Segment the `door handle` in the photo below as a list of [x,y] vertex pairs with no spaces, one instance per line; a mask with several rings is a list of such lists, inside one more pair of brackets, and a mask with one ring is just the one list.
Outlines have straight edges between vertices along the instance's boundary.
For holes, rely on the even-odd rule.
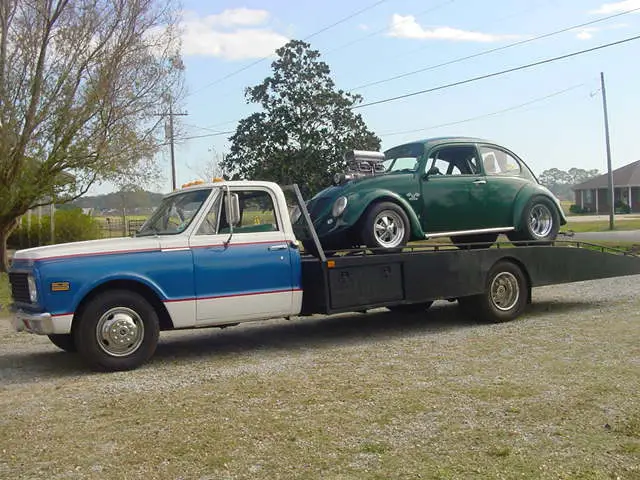
[[285,244],[282,244],[278,245],[273,245],[269,247],[268,248],[269,251],[274,251],[285,250],[287,249],[287,245]]
[[486,184],[486,180],[482,179],[479,179],[475,181],[472,183],[476,185]]

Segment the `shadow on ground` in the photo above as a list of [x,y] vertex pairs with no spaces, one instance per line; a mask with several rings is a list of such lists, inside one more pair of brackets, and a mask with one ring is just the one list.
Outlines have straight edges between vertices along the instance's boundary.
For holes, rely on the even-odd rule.
[[[324,348],[328,346],[368,344],[383,342],[396,337],[419,335],[437,335],[447,331],[477,327],[484,323],[463,315],[455,303],[437,302],[431,309],[423,313],[411,314],[392,313],[383,308],[365,314],[352,313],[326,317],[305,317],[288,321],[284,320],[256,322],[226,329],[209,328],[200,330],[166,332],[161,335],[160,342],[154,356],[144,368],[152,369],[167,363],[174,365],[199,359],[233,356],[260,351],[292,351]],[[0,384],[35,383],[42,379],[60,378],[87,375],[89,371],[77,355],[63,352],[52,346],[43,346],[44,351],[0,352]],[[573,302],[539,301],[530,305],[520,321],[534,321],[538,317],[555,313],[559,314],[574,311],[585,311],[598,306],[592,302]]]

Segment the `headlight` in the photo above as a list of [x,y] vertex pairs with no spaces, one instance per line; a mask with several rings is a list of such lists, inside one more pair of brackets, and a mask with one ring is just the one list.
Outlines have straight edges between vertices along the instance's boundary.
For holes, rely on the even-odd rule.
[[31,303],[36,303],[38,298],[37,291],[36,283],[34,278],[32,275],[28,275],[27,279],[29,291],[29,294]]
[[338,217],[343,213],[346,208],[348,202],[346,197],[342,196],[335,201],[332,209],[332,213],[333,217]]

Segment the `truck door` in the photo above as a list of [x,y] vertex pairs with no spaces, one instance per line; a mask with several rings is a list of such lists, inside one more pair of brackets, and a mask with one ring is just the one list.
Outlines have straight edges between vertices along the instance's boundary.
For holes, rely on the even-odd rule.
[[282,228],[283,220],[275,206],[274,195],[266,188],[230,188],[231,195],[237,195],[240,208],[240,223],[232,229],[228,226],[223,189],[196,232],[191,236],[190,245],[193,255],[196,298],[196,320],[199,325],[211,325],[284,316],[292,313],[294,291],[291,256],[289,252],[290,245]]

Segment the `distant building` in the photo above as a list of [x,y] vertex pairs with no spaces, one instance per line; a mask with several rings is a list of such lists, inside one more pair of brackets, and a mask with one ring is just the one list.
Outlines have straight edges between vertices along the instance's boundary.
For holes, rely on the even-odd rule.
[[[631,212],[640,212],[640,160],[619,168],[613,171],[614,197],[614,205],[617,205],[619,202],[629,206]],[[608,175],[604,174],[572,187],[575,194],[575,204],[584,209],[585,211],[595,213],[609,213],[608,188]]]

